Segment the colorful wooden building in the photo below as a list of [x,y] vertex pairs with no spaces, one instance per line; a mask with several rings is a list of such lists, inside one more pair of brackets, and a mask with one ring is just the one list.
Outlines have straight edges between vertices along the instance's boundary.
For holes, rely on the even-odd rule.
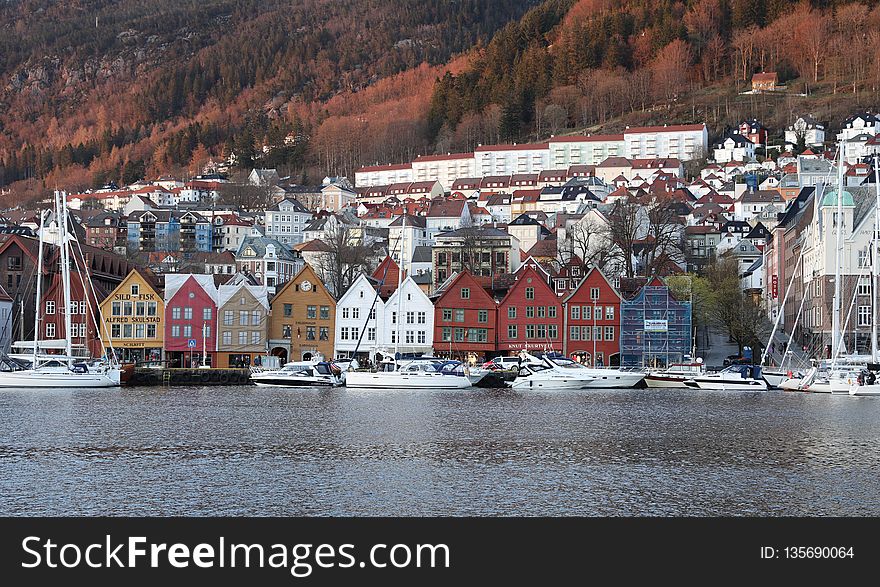
[[218,296],[218,292],[212,275],[182,274],[166,274],[165,279],[165,311],[164,330],[166,359],[172,367],[195,367],[205,364],[215,367]]
[[565,344],[563,352],[567,355],[579,358],[584,364],[600,366],[620,365],[620,352],[621,296],[604,274],[598,268],[590,268],[576,289],[563,300],[565,320]]
[[336,301],[310,266],[306,264],[291,280],[281,286],[271,301],[271,307],[269,323],[269,353],[280,358],[281,362],[307,360],[320,356],[327,359],[333,358],[335,333]]
[[532,260],[524,265],[517,274],[516,281],[501,302],[498,309],[498,319],[497,350],[504,354],[515,354],[522,350],[529,352],[559,352],[563,350],[563,326],[564,318],[560,299],[549,285],[550,274],[539,264]]
[[466,270],[452,277],[442,286],[434,300],[434,347],[439,356],[449,356],[465,359],[471,354],[475,354],[477,358],[496,355],[496,332],[498,304],[471,274]]
[[100,311],[103,321],[100,334],[106,348],[112,348],[118,358],[124,362],[158,361],[162,359],[165,332],[164,327],[165,309],[158,278],[147,270],[133,269],[125,278],[101,303]]
[[217,366],[221,368],[234,368],[249,367],[260,362],[258,358],[267,353],[269,312],[268,293],[266,286],[242,282],[234,285],[222,285],[218,288],[219,306],[218,317]]

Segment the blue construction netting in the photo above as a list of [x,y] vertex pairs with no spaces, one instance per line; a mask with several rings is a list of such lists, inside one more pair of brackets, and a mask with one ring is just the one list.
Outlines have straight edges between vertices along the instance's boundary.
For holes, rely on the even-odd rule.
[[661,367],[676,363],[682,362],[691,354],[692,340],[692,316],[691,303],[676,300],[671,294],[667,286],[645,285],[632,300],[624,300],[621,305],[621,365],[637,367],[654,366]]

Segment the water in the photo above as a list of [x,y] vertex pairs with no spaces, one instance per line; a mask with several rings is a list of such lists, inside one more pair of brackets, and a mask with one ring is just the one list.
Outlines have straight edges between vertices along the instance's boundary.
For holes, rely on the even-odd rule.
[[748,515],[880,515],[880,400],[799,393],[750,393],[689,390],[606,390],[559,392],[514,392],[507,390],[411,391],[299,390],[249,387],[203,388],[126,388],[108,391],[0,391],[0,515]]

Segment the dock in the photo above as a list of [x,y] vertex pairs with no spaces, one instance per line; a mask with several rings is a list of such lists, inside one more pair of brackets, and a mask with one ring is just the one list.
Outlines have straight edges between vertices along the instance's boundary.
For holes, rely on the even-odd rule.
[[184,368],[135,368],[133,375],[126,385],[140,385],[147,386],[151,385],[188,386],[193,385],[197,386],[216,385],[240,385],[249,384],[250,370],[239,368],[214,369]]

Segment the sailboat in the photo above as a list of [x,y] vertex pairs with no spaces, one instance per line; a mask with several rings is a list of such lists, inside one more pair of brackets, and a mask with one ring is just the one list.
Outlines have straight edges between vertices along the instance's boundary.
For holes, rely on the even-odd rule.
[[[98,388],[120,386],[121,370],[112,352],[109,360],[87,361],[73,355],[71,304],[71,261],[81,262],[82,271],[78,274],[83,281],[83,289],[87,299],[90,295],[97,305],[97,298],[78,240],[68,229],[68,217],[65,194],[55,191],[54,211],[59,233],[60,268],[63,288],[63,298],[60,303],[64,316],[63,354],[48,354],[46,341],[39,341],[41,320],[40,305],[42,301],[43,244],[48,210],[40,214],[39,238],[36,286],[36,320],[31,358],[29,362],[12,360],[4,362],[0,368],[0,388]],[[78,248],[79,258],[75,256],[74,244]]]
[[[379,370],[375,372],[361,371],[348,371],[345,375],[345,385],[349,388],[388,389],[459,389],[469,387],[473,384],[465,370],[449,369],[449,362],[435,357],[424,357],[403,361],[397,359],[401,332],[400,327],[404,314],[402,310],[403,295],[398,295],[397,300],[394,343],[394,360],[381,363]],[[404,210],[400,243],[400,261],[398,275],[397,291],[400,292],[404,270],[404,246],[406,223],[406,210]]]
[[853,396],[880,396],[880,385],[876,374],[880,369],[880,349],[878,349],[878,296],[880,285],[880,158],[875,153],[874,160],[875,184],[875,224],[871,250],[872,262],[872,281],[871,285],[872,297],[872,313],[871,354],[872,364],[867,365],[868,369],[857,377],[856,384],[850,387],[849,394]]

